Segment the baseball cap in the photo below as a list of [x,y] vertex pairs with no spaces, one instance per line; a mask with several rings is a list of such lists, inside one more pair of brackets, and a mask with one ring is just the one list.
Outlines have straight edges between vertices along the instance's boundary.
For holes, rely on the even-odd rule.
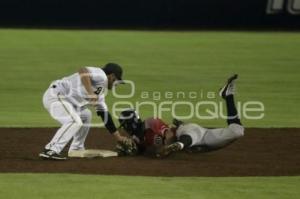
[[121,66],[115,63],[107,63],[102,69],[104,70],[106,74],[111,74],[113,73],[115,75],[118,80],[122,80],[122,77],[123,71]]

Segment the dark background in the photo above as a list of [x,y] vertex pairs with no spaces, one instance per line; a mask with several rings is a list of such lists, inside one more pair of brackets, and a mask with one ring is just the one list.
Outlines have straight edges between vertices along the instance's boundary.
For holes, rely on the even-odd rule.
[[300,29],[300,15],[294,15],[290,14],[285,10],[277,14],[270,15],[266,14],[267,0],[126,0],[50,0],[0,0],[0,27],[38,27],[91,28],[147,28],[160,29],[169,28],[182,29],[222,28],[245,29],[260,28],[267,29],[271,28],[288,29]]

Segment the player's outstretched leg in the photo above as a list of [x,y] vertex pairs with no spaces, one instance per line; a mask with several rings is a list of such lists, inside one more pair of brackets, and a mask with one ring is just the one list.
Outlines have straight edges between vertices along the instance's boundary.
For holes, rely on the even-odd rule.
[[235,86],[235,81],[238,77],[237,73],[228,79],[226,84],[220,89],[219,95],[225,100],[227,109],[227,121],[228,125],[235,123],[236,124],[240,124],[241,126],[241,122],[238,115],[234,100]]

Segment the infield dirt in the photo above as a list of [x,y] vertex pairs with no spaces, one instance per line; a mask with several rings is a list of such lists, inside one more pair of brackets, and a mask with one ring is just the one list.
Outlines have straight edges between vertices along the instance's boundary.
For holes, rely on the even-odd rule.
[[[193,154],[185,152],[174,154],[165,159],[154,159],[140,156],[136,157],[121,157],[90,159],[70,159],[66,161],[48,161],[42,160],[38,157],[38,153],[42,151],[44,146],[52,137],[57,129],[54,128],[0,128],[0,172],[57,173],[103,174],[112,175],[165,176],[293,176],[300,175],[300,129],[296,128],[284,128],[264,129],[252,128],[246,129],[245,136],[226,148],[214,152]],[[108,132],[102,129],[91,129],[86,142],[86,148],[91,149],[114,149],[115,142]]]

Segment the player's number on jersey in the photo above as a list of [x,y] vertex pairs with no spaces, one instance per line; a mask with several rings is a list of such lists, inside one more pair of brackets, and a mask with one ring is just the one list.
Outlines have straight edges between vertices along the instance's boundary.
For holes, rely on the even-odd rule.
[[98,87],[96,91],[94,93],[97,95],[99,95],[101,92],[103,88],[102,87]]

